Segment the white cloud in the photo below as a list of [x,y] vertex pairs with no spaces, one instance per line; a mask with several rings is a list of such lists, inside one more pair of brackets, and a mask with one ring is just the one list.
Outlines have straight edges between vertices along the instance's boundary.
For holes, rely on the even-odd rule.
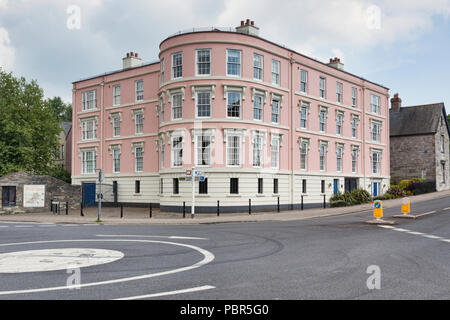
[[[296,1],[292,0],[279,0],[275,2],[268,0],[225,0],[225,8],[218,18],[219,23],[235,26],[243,19],[250,18],[259,27],[261,36],[307,54],[303,49],[305,48],[314,56],[318,56],[322,59],[328,59],[335,49],[339,47],[341,52],[348,49],[364,51],[383,46],[413,41],[433,29],[433,19],[439,15],[447,18],[450,14],[450,0],[425,1],[421,0],[377,0],[373,1],[365,0],[350,0],[346,1],[326,0],[317,1],[313,0]],[[372,20],[379,21],[379,28],[370,27]],[[379,18],[376,10],[367,10],[371,7],[379,10]]]
[[6,29],[0,27],[0,66],[2,69],[7,71],[11,71],[14,65],[15,57],[15,52],[14,48],[10,45],[11,42],[9,38],[9,35]]

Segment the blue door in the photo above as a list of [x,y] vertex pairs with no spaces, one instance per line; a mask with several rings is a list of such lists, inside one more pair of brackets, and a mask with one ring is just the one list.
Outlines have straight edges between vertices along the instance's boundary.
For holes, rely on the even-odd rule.
[[96,205],[95,204],[95,203],[96,183],[82,183],[82,195],[83,207],[92,206]]
[[338,185],[339,181],[338,179],[334,179],[334,194],[336,195],[338,192]]
[[378,191],[379,185],[378,187],[379,183],[375,182],[373,184],[373,195],[374,197],[378,196]]

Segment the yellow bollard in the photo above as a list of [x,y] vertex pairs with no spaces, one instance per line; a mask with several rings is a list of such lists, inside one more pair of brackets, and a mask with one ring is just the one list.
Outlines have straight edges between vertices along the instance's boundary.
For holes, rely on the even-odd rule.
[[404,214],[409,214],[410,212],[410,199],[406,197],[402,199],[401,212]]
[[378,200],[377,200],[375,201],[374,202],[374,217],[378,220],[382,218],[383,216],[383,206],[382,201]]

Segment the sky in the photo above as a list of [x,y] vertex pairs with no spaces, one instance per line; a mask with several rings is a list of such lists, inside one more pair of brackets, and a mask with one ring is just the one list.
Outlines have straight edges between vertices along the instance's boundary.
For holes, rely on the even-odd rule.
[[241,20],[251,19],[260,29],[260,36],[327,63],[330,57],[339,57],[347,71],[390,88],[390,94],[399,93],[403,106],[443,102],[450,113],[450,0],[277,0],[166,0],[162,1],[146,0],[0,0],[0,68],[17,76],[24,76],[27,80],[36,79],[47,97],[59,96],[71,103],[72,82],[102,73],[120,69],[126,52],[138,52],[144,62],[158,60],[159,44],[165,38],[181,30],[205,27],[237,27]]

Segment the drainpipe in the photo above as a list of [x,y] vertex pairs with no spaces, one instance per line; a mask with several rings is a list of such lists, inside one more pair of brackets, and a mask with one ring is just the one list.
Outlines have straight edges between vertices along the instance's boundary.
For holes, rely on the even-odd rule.
[[71,166],[71,184],[73,184],[73,180],[72,177],[76,174],[74,173],[75,159],[75,138],[78,134],[75,133],[75,131],[79,129],[74,127],[76,127],[76,123],[78,123],[78,119],[76,117],[76,103],[75,105],[76,98],[75,100],[76,90],[75,85],[73,85],[72,94],[72,143]]
[[291,208],[293,211],[294,207],[294,162],[295,159],[294,154],[294,100],[294,64],[295,60],[294,60],[291,55],[290,59],[291,69],[291,86],[290,90],[291,98],[291,125],[290,129],[291,133],[291,142],[290,146],[291,158],[291,167],[290,184],[290,190],[291,188],[290,198]]
[[362,89],[362,139],[362,156],[363,176],[363,184],[365,190],[365,186],[366,182],[366,155],[365,157],[366,151],[365,143],[366,129],[367,129],[365,125],[365,86],[364,82],[363,80]]
[[101,83],[101,103],[100,122],[100,166],[99,168],[103,169],[103,131],[104,107],[104,77]]

